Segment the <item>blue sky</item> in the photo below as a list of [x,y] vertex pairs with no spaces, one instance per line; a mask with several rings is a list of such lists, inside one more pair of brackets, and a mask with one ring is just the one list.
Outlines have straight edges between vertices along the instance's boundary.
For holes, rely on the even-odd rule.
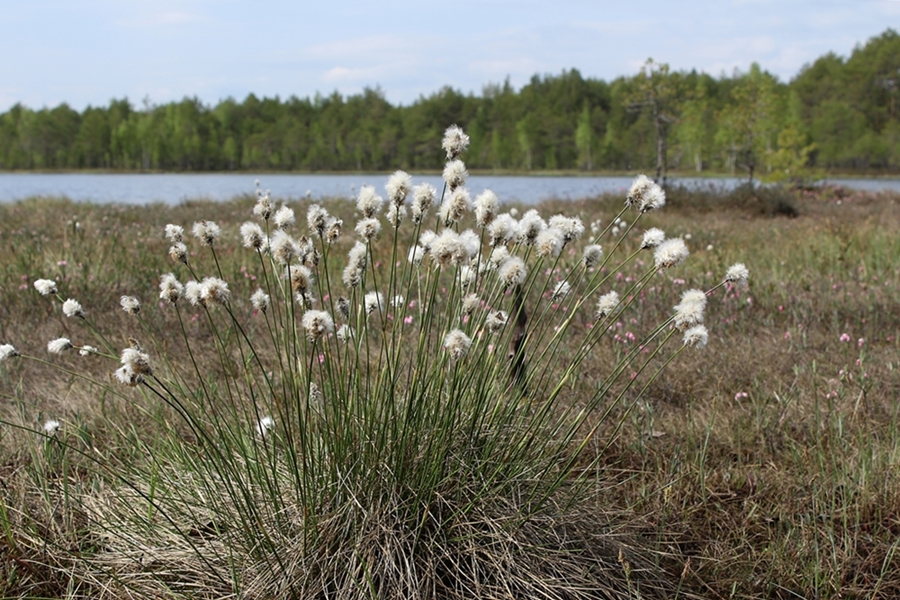
[[509,0],[279,2],[227,0],[0,0],[0,112],[19,102],[35,108],[66,102],[78,109],[126,96],[138,106],[145,97],[157,104],[193,95],[210,104],[230,96],[241,100],[251,91],[259,96],[304,97],[336,90],[346,95],[379,85],[390,102],[407,104],[446,85],[462,91],[480,93],[484,84],[509,79],[518,89],[535,73],[546,74],[576,67],[584,76],[607,79],[633,74],[649,56],[676,69],[696,69],[717,75],[747,68],[753,61],[787,81],[806,63],[829,51],[846,57],[856,45],[890,27],[900,30],[900,0],[730,0],[687,2],[665,1]]

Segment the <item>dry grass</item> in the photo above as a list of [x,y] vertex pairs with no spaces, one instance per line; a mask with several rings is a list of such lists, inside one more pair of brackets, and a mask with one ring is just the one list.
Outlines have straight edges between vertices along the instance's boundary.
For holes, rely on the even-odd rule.
[[[502,529],[504,507],[464,524],[456,537],[432,540],[425,552],[391,528],[391,506],[372,517],[370,563],[383,561],[382,577],[396,579],[388,588],[409,597],[632,597],[692,595],[713,598],[892,597],[900,594],[900,558],[896,554],[900,519],[900,429],[898,425],[900,309],[900,197],[829,191],[747,201],[747,197],[675,196],[671,206],[647,221],[672,235],[691,234],[692,259],[648,290],[638,310],[623,315],[621,332],[646,333],[688,287],[712,287],[726,265],[743,260],[751,270],[750,290],[720,291],[709,307],[710,344],[703,353],[685,353],[653,383],[647,394],[617,410],[625,425],[617,434],[602,428],[584,462],[601,452],[586,502],[512,532]],[[179,538],[146,531],[144,554],[103,520],[104,506],[124,500],[89,486],[93,452],[111,461],[134,461],[146,447],[128,444],[127,424],[140,423],[150,439],[156,426],[174,421],[165,409],[139,406],[103,392],[101,387],[35,365],[0,367],[0,471],[0,597],[266,596],[275,584],[262,566],[245,574],[246,589],[236,591],[211,578],[188,539],[211,556],[227,555],[211,531]],[[173,208],[93,206],[44,199],[0,207],[0,342],[14,341],[18,349],[38,356],[49,338],[80,334],[30,287],[34,278],[55,277],[112,331],[128,331],[135,324],[117,308],[119,295],[136,292],[152,299],[159,273],[170,270],[162,226],[214,217],[231,236],[247,217],[251,199],[218,205],[194,203]],[[298,580],[313,588],[319,572],[321,598],[365,587],[363,554],[338,549],[328,564],[297,563]],[[13,424],[36,430],[47,417],[62,419],[86,456],[53,457],[53,448]],[[617,343],[594,356],[564,397],[580,403],[606,367],[630,347]],[[247,256],[232,249],[219,258],[236,295],[254,290]],[[614,216],[620,201],[609,198],[565,204],[589,222]],[[96,509],[73,514],[59,509],[68,495],[89,491]],[[151,332],[160,333],[178,324],[162,317],[146,320]],[[796,219],[773,215],[780,202],[790,202],[798,212]],[[494,535],[494,544],[471,546],[472,531]],[[158,349],[178,360],[184,350],[174,346]],[[105,382],[111,372],[98,367],[89,376]],[[61,357],[60,363],[84,366],[76,357]],[[350,223],[351,207],[334,208]],[[560,208],[548,202],[541,214]]]

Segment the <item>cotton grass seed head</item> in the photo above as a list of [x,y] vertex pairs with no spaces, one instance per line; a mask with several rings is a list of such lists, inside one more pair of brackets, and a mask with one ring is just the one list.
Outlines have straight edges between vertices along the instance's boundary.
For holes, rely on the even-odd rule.
[[77,301],[73,299],[67,299],[63,304],[62,309],[65,316],[70,318],[74,317],[83,318],[85,314],[81,304]]
[[300,248],[296,241],[288,234],[282,230],[277,230],[273,235],[270,242],[270,248],[273,258],[279,263],[283,265],[290,264],[300,253]]
[[639,208],[642,204],[644,200],[644,196],[648,193],[655,183],[644,174],[639,174],[634,180],[627,193],[625,203],[626,207]]
[[367,314],[370,314],[376,310],[382,311],[384,307],[384,299],[382,294],[376,291],[372,291],[365,294],[364,299],[364,309]]
[[410,248],[408,255],[408,259],[410,263],[416,266],[420,265],[426,253],[424,248],[417,244]]
[[704,313],[707,302],[707,295],[701,290],[693,289],[685,291],[682,295],[681,302],[674,307],[675,312],[674,321],[675,326],[682,331],[688,328],[702,323],[704,318]]
[[303,314],[302,322],[308,341],[317,341],[326,334],[334,332],[334,323],[332,317],[326,311],[318,310],[308,310]]
[[495,247],[505,245],[519,237],[520,231],[519,223],[508,213],[504,213],[497,216],[488,228],[488,234],[490,237],[490,245]]
[[192,228],[192,233],[200,242],[204,246],[213,246],[217,241],[221,234],[221,229],[215,222],[211,221],[201,220],[202,221],[195,222]]
[[267,239],[262,229],[258,224],[251,222],[244,222],[240,228],[240,234],[242,238],[242,243],[245,248],[256,250],[265,250],[267,245]]
[[16,350],[14,346],[10,344],[2,344],[0,347],[0,362],[15,357],[20,356],[20,353]]
[[411,205],[411,219],[414,224],[420,224],[423,219],[433,204],[437,195],[437,191],[435,187],[427,183],[423,183],[413,188],[413,199]]
[[550,298],[554,301],[558,301],[563,299],[570,293],[571,289],[571,284],[565,281],[561,281],[555,286]]
[[285,229],[295,223],[296,219],[294,211],[290,208],[284,205],[282,205],[274,214],[273,222],[276,228],[281,229]]
[[137,348],[131,347],[123,349],[120,361],[123,366],[127,366],[134,374],[145,376],[152,375],[153,372],[150,363],[150,358],[148,354]]
[[307,224],[310,232],[316,234],[321,238],[324,237],[329,220],[329,215],[327,211],[318,204],[311,204],[307,211]]
[[99,352],[98,348],[88,345],[86,345],[79,348],[79,356],[85,357],[93,355],[97,355]]
[[398,206],[403,204],[412,187],[412,177],[404,171],[398,170],[389,177],[385,187],[389,200],[393,205]]
[[603,251],[601,246],[596,244],[585,246],[583,253],[582,264],[587,269],[593,268],[599,264],[603,257]]
[[364,218],[372,218],[380,211],[384,201],[382,197],[378,196],[373,186],[361,186],[357,201],[357,208],[362,214]]
[[649,228],[644,234],[642,240],[641,249],[653,249],[659,246],[665,239],[665,233],[661,230],[657,228]]
[[230,291],[226,282],[218,278],[212,277],[205,277],[201,283],[200,290],[200,300],[205,306],[224,305],[230,300]]
[[268,433],[273,429],[275,425],[275,421],[272,417],[267,415],[259,419],[256,428],[256,432],[259,437],[265,438]]
[[434,239],[431,245],[430,253],[435,264],[443,268],[454,265],[459,266],[465,263],[468,258],[468,254],[464,243],[459,234],[447,227]]
[[184,285],[184,296],[192,306],[197,306],[201,304],[201,294],[202,286],[198,281],[190,280]]
[[749,276],[749,269],[742,263],[736,263],[727,269],[724,281],[734,283],[747,281]]
[[463,297],[462,302],[462,311],[464,315],[469,315],[473,314],[475,310],[479,307],[480,303],[480,299],[476,293],[470,293]]
[[702,348],[706,346],[708,341],[708,329],[703,325],[695,325],[684,332],[683,340],[684,346],[698,348]]
[[45,421],[42,427],[44,434],[51,437],[56,435],[61,427],[61,423],[57,420],[49,419]]
[[484,228],[491,224],[497,214],[499,207],[499,200],[496,194],[490,190],[485,190],[475,198],[474,202],[476,223],[479,228]]
[[561,253],[564,243],[564,234],[558,229],[550,227],[544,230],[539,233],[535,242],[535,249],[539,257],[556,257]]
[[135,372],[130,365],[127,364],[122,366],[113,373],[117,381],[123,385],[134,387],[142,383],[144,379],[143,376]]
[[136,297],[124,295],[120,299],[120,305],[124,312],[130,315],[139,315],[141,308],[141,303]]
[[446,129],[442,141],[442,147],[445,151],[447,160],[452,161],[462,154],[468,148],[470,141],[469,136],[465,134],[462,128],[454,124]]
[[292,288],[295,293],[306,294],[311,286],[314,282],[312,271],[304,265],[293,264],[289,268],[289,275]]
[[466,355],[471,345],[471,339],[465,333],[458,329],[454,329],[445,336],[443,347],[447,350],[454,361],[458,361]]
[[184,294],[184,287],[171,272],[161,276],[159,287],[160,291],[159,299],[170,304],[176,304],[181,299]]
[[531,209],[526,212],[518,223],[515,241],[528,246],[534,246],[537,242],[538,236],[547,229],[547,225],[536,209]]
[[663,207],[666,201],[666,195],[664,190],[658,185],[654,183],[646,193],[644,194],[638,207],[641,212],[648,212],[652,210],[657,210]]
[[344,324],[336,331],[336,336],[339,341],[346,344],[353,339],[353,330],[348,324]]
[[183,242],[184,230],[181,226],[173,224],[167,224],[165,227],[165,237],[172,243],[176,243]]
[[398,228],[401,222],[406,216],[406,207],[403,205],[399,205],[391,203],[387,209],[385,217],[388,222],[394,229]]
[[270,296],[261,289],[257,289],[250,297],[251,305],[257,310],[263,313],[266,313],[270,305]]
[[439,209],[439,215],[445,227],[449,226],[463,218],[467,212],[471,211],[471,199],[468,190],[462,187],[459,187],[454,189],[441,205]]
[[490,311],[485,320],[485,326],[490,334],[496,333],[503,329],[508,321],[508,314],[504,311],[500,310]]
[[341,234],[343,224],[343,220],[333,217],[329,217],[326,221],[325,238],[328,243],[335,243]]
[[446,163],[443,173],[443,178],[448,188],[451,192],[456,189],[465,185],[465,182],[468,175],[465,165],[461,160],[455,159]]
[[578,239],[583,235],[585,228],[583,223],[579,217],[567,217],[563,215],[555,215],[549,219],[548,226],[561,232],[563,236],[563,243],[565,244]]
[[512,256],[501,265],[498,270],[498,277],[503,286],[507,288],[524,283],[527,274],[527,270],[524,262],[520,257]]
[[48,342],[47,347],[48,352],[52,354],[60,354],[74,347],[69,339],[64,337],[61,337]]
[[657,269],[665,269],[673,267],[685,261],[689,254],[687,247],[682,238],[672,238],[664,241],[656,247],[654,255],[655,265]]
[[595,315],[597,320],[601,320],[612,314],[613,312],[619,304],[620,300],[619,293],[612,291],[601,296],[598,301]]
[[168,252],[171,259],[175,262],[187,265],[188,263],[188,253],[187,246],[181,242],[177,242],[170,247]]
[[260,192],[258,195],[258,199],[256,204],[253,209],[253,214],[265,221],[267,221],[271,218],[274,208],[268,194],[264,194]]
[[57,283],[53,280],[45,279],[38,279],[33,284],[35,288],[41,295],[45,296],[58,293]]

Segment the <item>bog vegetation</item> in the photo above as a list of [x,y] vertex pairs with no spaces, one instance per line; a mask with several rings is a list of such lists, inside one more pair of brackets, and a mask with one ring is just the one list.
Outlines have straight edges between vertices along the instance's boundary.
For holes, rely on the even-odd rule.
[[397,171],[381,191],[364,187],[357,202],[279,204],[264,192],[221,205],[193,202],[173,208],[75,205],[64,201],[34,200],[3,206],[0,320],[0,550],[0,595],[15,597],[438,597],[605,598],[893,596],[900,591],[895,516],[900,512],[897,318],[898,197],[829,190],[802,192],[745,189],[724,195],[661,189],[639,177],[628,196],[545,204],[533,212],[502,204],[487,191],[470,198],[457,149],[466,136],[451,128],[443,194]]
[[890,29],[860,46],[846,59],[829,53],[804,68],[791,82],[781,82],[756,64],[747,72],[715,77],[701,72],[671,72],[665,64],[648,62],[638,74],[609,82],[584,78],[575,70],[533,79],[518,92],[508,84],[486,86],[480,96],[465,95],[448,87],[405,107],[391,105],[377,88],[344,98],[338,94],[305,98],[226,99],[211,107],[191,98],[163,105],[114,100],[106,107],[90,107],[79,113],[66,105],[35,110],[17,104],[0,117],[0,169],[94,169],[206,171],[252,169],[293,170],[416,170],[441,168],[440,135],[447,123],[457,122],[467,130],[472,142],[466,161],[470,168],[520,170],[651,170],[714,171],[777,179],[807,179],[824,170],[897,173],[900,165],[900,35]]

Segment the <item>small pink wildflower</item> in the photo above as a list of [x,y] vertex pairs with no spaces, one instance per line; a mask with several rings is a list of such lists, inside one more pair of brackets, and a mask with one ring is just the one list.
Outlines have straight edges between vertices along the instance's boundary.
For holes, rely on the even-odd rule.
[[859,338],[857,344],[858,344],[858,348],[862,348],[863,347],[865,343],[865,339],[863,338]]
[[735,394],[734,399],[737,401],[743,398],[748,398],[748,396],[749,396],[747,392],[739,392]]
[[411,325],[413,322],[413,318],[410,314],[410,316],[406,316],[403,321],[404,321],[404,324],[409,325]]
[[785,331],[783,337],[785,340],[789,340],[791,339],[791,335],[789,331]]
[[843,333],[839,338],[840,342],[850,342],[851,338],[850,337],[847,333]]

